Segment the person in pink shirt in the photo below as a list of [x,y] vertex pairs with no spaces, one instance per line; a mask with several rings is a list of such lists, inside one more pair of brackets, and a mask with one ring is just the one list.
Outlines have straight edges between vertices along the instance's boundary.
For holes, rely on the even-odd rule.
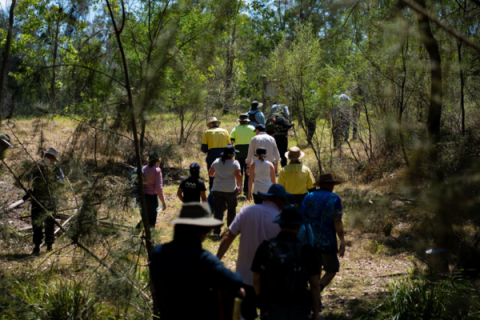
[[257,249],[263,241],[277,236],[280,231],[279,225],[272,222],[285,205],[289,204],[288,199],[290,195],[286,191],[284,187],[278,184],[273,184],[266,193],[259,192],[264,198],[264,203],[253,205],[242,208],[231,224],[227,233],[221,242],[216,256],[221,259],[227,251],[236,237],[240,234],[240,240],[236,265],[236,272],[240,274],[243,278],[246,295],[241,307],[241,314],[244,319],[249,320],[254,320],[257,316],[257,297],[253,285],[253,273],[251,270],[252,263]]
[[[155,228],[156,221],[157,215],[157,209],[159,202],[159,198],[163,207],[163,211],[165,211],[167,207],[164,197],[163,188],[163,183],[162,174],[161,170],[158,165],[160,164],[160,157],[159,152],[153,151],[149,153],[148,164],[143,167],[144,181],[144,187],[145,197],[147,209],[147,213],[149,224],[151,228]],[[136,229],[140,228],[141,224],[141,221],[137,224]]]

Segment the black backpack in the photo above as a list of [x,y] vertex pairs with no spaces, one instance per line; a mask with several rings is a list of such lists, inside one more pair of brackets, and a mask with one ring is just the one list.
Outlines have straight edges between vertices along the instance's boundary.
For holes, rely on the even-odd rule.
[[[129,173],[126,186],[131,196],[136,198],[139,197],[139,188],[138,177],[137,168],[135,168]],[[144,173],[142,169],[142,173],[144,176]]]
[[256,116],[256,114],[260,111],[258,110],[254,110],[257,112],[252,113],[248,113],[249,120],[252,122],[253,122],[257,123]]
[[267,241],[267,248],[264,259],[264,263],[261,267],[262,270],[260,274],[261,284],[261,292],[260,297],[262,305],[267,306],[273,303],[277,305],[286,306],[292,305],[303,295],[307,293],[306,288],[306,282],[308,278],[301,262],[302,244],[300,241],[291,241],[272,239]]

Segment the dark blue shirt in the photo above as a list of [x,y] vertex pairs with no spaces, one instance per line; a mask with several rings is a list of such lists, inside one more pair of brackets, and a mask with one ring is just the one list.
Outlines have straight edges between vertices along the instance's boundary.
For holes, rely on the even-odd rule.
[[202,249],[201,243],[185,243],[175,240],[167,244],[155,246],[152,252],[151,262],[152,272],[152,279],[162,320],[177,319],[220,319],[219,313],[227,310],[220,310],[219,303],[219,297],[228,297],[232,300],[243,284],[241,276],[225,267],[220,260],[209,252]]
[[314,237],[314,250],[318,253],[337,253],[338,251],[336,232],[334,222],[334,218],[342,218],[342,206],[340,197],[336,194],[326,190],[316,190],[306,195],[302,204],[302,212],[310,221]]

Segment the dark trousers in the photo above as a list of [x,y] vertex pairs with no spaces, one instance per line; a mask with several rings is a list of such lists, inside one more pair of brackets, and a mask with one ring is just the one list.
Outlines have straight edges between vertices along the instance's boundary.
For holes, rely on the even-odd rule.
[[302,207],[302,203],[304,199],[307,194],[293,194],[293,195],[295,199],[295,201],[294,205],[300,208]]
[[287,165],[287,159],[285,156],[285,154],[288,150],[288,136],[286,135],[275,135],[274,138],[276,142],[278,151],[279,151],[281,158],[281,166],[283,167]]
[[[155,228],[156,221],[157,217],[158,197],[156,194],[152,195],[148,194],[145,194],[146,205],[147,209],[147,214],[150,227],[151,228]],[[142,223],[141,219],[136,226],[137,229],[141,227]],[[137,198],[137,204],[139,205],[140,211],[141,209],[140,200],[141,199]]]
[[271,305],[268,312],[268,317],[265,319],[272,320],[306,320],[310,318],[308,316],[309,312],[305,307],[298,305],[288,306]]
[[[207,168],[207,175],[213,163],[217,158],[211,156],[207,156],[206,158]],[[209,190],[211,190],[213,186],[214,177],[210,177],[209,175]]]
[[262,204],[264,201],[264,197],[259,194],[253,194],[253,199],[255,204]]
[[[45,229],[45,242],[48,244],[53,244],[55,241],[54,228],[55,224],[54,219],[50,214],[53,212],[48,213],[43,210],[34,200],[32,200],[31,213],[32,224],[33,232],[33,243],[38,246],[43,242],[43,229]],[[45,208],[49,208],[47,206],[42,204]]]
[[247,165],[246,162],[246,158],[236,158],[236,159],[239,163],[240,164],[242,177],[244,180],[243,192],[244,194],[248,194],[248,189],[249,175],[246,174],[246,169]]
[[[227,226],[229,226],[233,221],[236,215],[237,199],[238,191],[231,192],[227,192],[213,191],[214,217],[219,220],[223,221],[224,211],[227,206]],[[213,229],[215,234],[219,234],[221,230],[221,227],[217,227]]]
[[257,311],[256,309],[258,305],[258,299],[253,286],[245,285],[244,284],[245,293],[245,297],[241,305],[241,316],[246,320],[253,320],[257,318]]

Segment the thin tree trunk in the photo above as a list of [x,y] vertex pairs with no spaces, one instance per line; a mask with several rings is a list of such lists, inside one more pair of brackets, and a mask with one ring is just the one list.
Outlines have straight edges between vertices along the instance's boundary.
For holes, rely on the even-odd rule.
[[9,24],[7,36],[6,45],[3,57],[2,68],[0,75],[0,118],[1,120],[1,115],[3,96],[5,77],[6,79],[7,66],[12,40],[12,33],[14,21],[14,12],[16,4],[16,0],[12,0],[10,9],[9,18]]
[[233,27],[230,41],[228,41],[226,57],[226,62],[225,73],[226,77],[225,82],[225,91],[223,111],[223,115],[228,114],[230,110],[229,111],[229,106],[232,95],[232,88],[231,90],[233,79],[233,69],[234,65],[235,55],[233,47],[235,42],[236,34],[236,17],[239,11],[241,4],[239,1],[235,15],[233,18],[234,19],[234,23]]
[[51,102],[52,110],[55,110],[56,100],[56,68],[57,61],[58,43],[59,26],[60,16],[64,8],[60,7],[59,6],[58,12],[59,16],[57,18],[56,23],[56,27],[54,40],[53,61],[52,75],[51,84]]
[[457,46],[458,50],[458,57],[460,72],[460,92],[461,96],[460,97],[461,117],[461,125],[462,135],[465,136],[465,116],[464,95],[464,88],[465,84],[463,71],[462,60],[462,52],[461,48],[463,43],[459,41]]
[[[425,47],[429,55],[430,60],[431,82],[430,102],[427,123],[427,128],[431,138],[434,143],[438,142],[440,131],[440,127],[442,108],[443,93],[442,88],[442,77],[441,58],[438,43],[434,36],[430,26],[430,19],[425,15],[418,12],[418,20],[420,36],[421,40]],[[425,0],[417,0],[417,2],[425,11],[426,9]]]
[[[121,0],[122,10],[122,26],[118,28],[111,8],[109,0],[105,0],[107,5],[114,29],[119,50],[121,55],[125,78],[125,87],[127,91],[128,103],[131,113],[131,118],[136,160],[137,168],[137,172],[142,172],[142,168],[141,155],[134,110],[133,99],[128,69],[127,60],[120,35],[121,35],[126,19],[126,15],[123,0]],[[140,195],[142,221],[144,226],[145,236],[145,243],[147,251],[149,266],[151,259],[151,255],[153,248],[153,243],[151,237],[150,225],[148,219],[144,188],[143,175],[138,173],[139,197]],[[155,320],[159,314],[158,306],[153,283],[151,280],[150,285],[151,293],[154,306],[154,312],[153,319]],[[150,278],[152,279],[153,270],[150,267]]]

